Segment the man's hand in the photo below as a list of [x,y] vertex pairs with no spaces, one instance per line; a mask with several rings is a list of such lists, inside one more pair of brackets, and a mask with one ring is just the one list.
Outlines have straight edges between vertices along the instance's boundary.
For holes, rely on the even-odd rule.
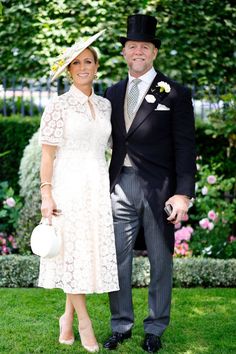
[[180,222],[185,215],[186,214],[187,214],[190,203],[190,201],[188,197],[184,195],[174,195],[166,201],[165,206],[169,204],[171,205],[173,209],[170,215],[167,219],[169,221],[174,224],[176,224]]

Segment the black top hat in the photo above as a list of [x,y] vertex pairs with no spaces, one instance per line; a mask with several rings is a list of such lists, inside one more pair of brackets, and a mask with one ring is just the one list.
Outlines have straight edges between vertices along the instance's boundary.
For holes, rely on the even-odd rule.
[[126,41],[130,40],[135,41],[141,41],[154,43],[155,47],[160,48],[161,43],[161,39],[155,38],[156,27],[157,21],[153,16],[137,14],[135,15],[129,16],[127,22],[127,37],[120,37],[120,41],[124,47]]

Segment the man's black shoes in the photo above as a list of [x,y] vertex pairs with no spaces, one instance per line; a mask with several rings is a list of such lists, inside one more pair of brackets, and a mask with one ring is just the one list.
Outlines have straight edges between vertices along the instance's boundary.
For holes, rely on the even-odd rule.
[[144,350],[150,353],[154,353],[158,351],[158,350],[162,348],[162,344],[161,343],[160,337],[153,334],[148,334],[148,332],[145,336],[144,341],[142,347]]
[[131,337],[132,333],[131,330],[124,333],[114,332],[113,332],[111,337],[105,342],[103,346],[105,349],[112,350],[116,349],[119,343],[123,343],[123,341]]

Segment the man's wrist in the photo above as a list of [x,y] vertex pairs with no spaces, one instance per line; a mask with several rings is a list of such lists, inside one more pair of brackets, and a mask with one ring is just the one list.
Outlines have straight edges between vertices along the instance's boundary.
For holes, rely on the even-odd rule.
[[192,207],[195,199],[194,198],[187,195],[184,195],[184,198],[185,196],[188,200],[189,204],[189,208]]

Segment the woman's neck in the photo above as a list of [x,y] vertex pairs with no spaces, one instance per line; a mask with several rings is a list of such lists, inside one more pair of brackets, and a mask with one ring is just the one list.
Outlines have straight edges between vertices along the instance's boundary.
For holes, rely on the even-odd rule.
[[81,91],[82,92],[89,97],[92,93],[92,85],[79,85],[75,83],[73,83],[75,87]]

